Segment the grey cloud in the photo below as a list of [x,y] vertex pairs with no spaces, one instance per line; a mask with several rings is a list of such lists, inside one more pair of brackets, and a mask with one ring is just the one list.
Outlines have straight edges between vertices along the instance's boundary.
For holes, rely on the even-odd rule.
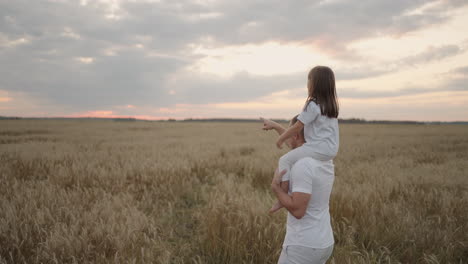
[[375,70],[373,66],[364,67],[360,66],[362,67],[347,69],[337,69],[335,72],[335,76],[336,80],[353,80],[360,79],[371,78],[386,74],[391,72],[395,70],[393,67],[383,68],[385,69]]
[[[216,1],[210,6],[197,5],[189,1],[168,2],[123,2],[122,8],[126,14],[122,20],[114,21],[105,19],[102,7],[91,1],[89,6],[80,6],[78,1],[54,2],[18,0],[12,3],[1,3],[1,14],[5,21],[0,28],[2,32],[17,34],[29,33],[38,36],[43,34],[46,30],[52,33],[64,26],[72,27],[87,38],[124,42],[139,34],[152,36],[154,48],[180,48],[203,37],[212,36],[215,40],[225,44],[239,44],[260,42],[269,40],[318,42],[331,49],[344,45],[348,42],[359,38],[372,36],[378,33],[393,32],[400,34],[447,19],[444,12],[431,12],[415,15],[405,15],[401,13],[433,1],[427,0],[407,1],[403,0],[395,1],[374,0],[358,1],[334,1],[329,3],[321,1],[298,1],[290,2],[278,0],[271,1],[259,0],[245,2],[225,1]],[[224,14],[213,19],[190,20],[186,18],[197,14],[215,12]],[[444,1],[444,8],[466,4],[462,1]],[[6,17],[15,21],[14,23],[6,21]]]
[[464,75],[468,77],[468,66],[461,66],[463,67],[458,67],[450,71],[450,73],[460,74]]
[[209,75],[199,76],[193,76],[185,74],[169,85],[176,93],[177,102],[195,104],[203,103],[232,102],[247,101],[279,91],[286,90],[300,86],[304,86],[304,92],[306,84],[304,80],[307,73],[270,76],[256,76],[243,72],[235,75],[230,78],[221,78]]
[[[211,6],[206,6],[195,4],[189,1],[176,2],[124,2],[121,7],[128,15],[123,19],[112,24],[101,18],[97,28],[84,23],[85,27],[74,21],[68,22],[82,28],[81,32],[89,37],[98,38],[103,36],[120,40],[127,39],[136,34],[152,36],[153,40],[151,44],[153,48],[165,50],[170,49],[185,49],[187,43],[195,42],[204,37],[212,37],[219,45],[255,43],[272,40],[281,41],[302,41],[308,43],[314,43],[338,57],[353,57],[351,53],[345,48],[346,44],[357,39],[386,33],[401,34],[444,21],[448,19],[446,12],[429,10],[422,14],[406,15],[402,13],[434,1],[428,0],[406,1],[402,0],[396,1],[373,0],[359,1],[334,1],[329,3],[321,1],[297,1],[291,2],[278,0],[273,1],[257,0],[248,2],[224,1],[215,1]],[[211,19],[189,20],[189,16],[213,12],[222,14],[221,16]],[[467,4],[460,1],[444,1],[440,9],[444,8],[448,9],[460,5]],[[93,18],[100,14],[93,9],[80,7],[81,11],[92,10]]]
[[[292,2],[278,0],[274,1],[254,1],[244,2],[222,1],[217,8],[224,11],[227,15],[216,21],[216,26],[206,31],[220,41],[224,43],[241,43],[258,42],[270,40],[291,41],[302,41],[320,45],[322,49],[328,50],[330,54],[340,57],[353,57],[351,53],[345,48],[346,44],[354,40],[379,34],[391,33],[400,35],[432,24],[436,24],[448,19],[445,12],[428,12],[421,15],[405,15],[404,12],[411,10],[431,1],[377,1],[373,0],[361,1],[335,1],[331,2],[317,1],[296,1]],[[443,7],[466,4],[461,2],[445,1]],[[253,26],[247,26],[253,22]]]
[[412,56],[406,58],[402,60],[402,64],[407,64],[412,65],[420,63],[423,63],[436,60],[440,60],[447,57],[453,56],[460,53],[462,51],[459,46],[455,45],[444,45],[446,46],[436,47],[432,47],[425,51],[419,54]]
[[443,87],[440,88],[444,91],[448,90],[455,91],[468,91],[468,77],[463,77],[465,78],[462,78],[451,80]]
[[[360,1],[310,1],[255,0],[251,1],[216,1],[210,5],[196,4],[190,1],[162,1],[158,3],[124,2],[121,7],[124,15],[121,20],[105,19],[105,6],[91,0],[87,6],[81,6],[78,1],[53,1],[0,0],[0,32],[10,39],[27,38],[31,42],[11,48],[0,48],[0,89],[26,92],[38,98],[42,97],[59,104],[67,105],[77,109],[85,109],[123,104],[155,104],[159,106],[185,102],[198,103],[250,100],[282,89],[303,85],[304,76],[286,76],[264,77],[239,74],[228,80],[206,76],[185,76],[175,85],[169,85],[167,79],[179,72],[198,58],[191,54],[187,44],[196,43],[206,37],[213,37],[214,45],[256,43],[270,40],[283,41],[298,41],[317,44],[339,59],[354,57],[346,48],[346,44],[357,39],[386,33],[401,34],[447,20],[446,11],[461,5],[466,5],[466,1],[444,1],[440,10],[429,10],[421,15],[407,15],[403,13],[432,1],[428,0],[405,1],[366,0]],[[385,67],[377,70],[357,69],[343,69],[337,71],[337,78],[354,79],[383,74],[394,69]],[[440,55],[424,54],[411,58],[413,64],[452,55],[457,52],[456,47],[448,46],[440,50]],[[144,37],[145,50],[125,49],[117,52],[115,57],[103,56],[103,50],[113,46],[129,46],[141,42]],[[94,57],[95,63],[84,65],[75,62],[75,57]],[[188,19],[203,13],[218,13],[222,15],[208,19]],[[69,28],[82,37],[75,39],[62,35],[65,28]],[[158,53],[172,55],[168,57],[146,57],[148,50]],[[176,95],[170,95],[168,90],[177,90]]]
[[[115,57],[102,56],[103,50],[116,45],[121,46],[136,44],[139,36],[129,31],[121,31],[121,23],[104,19],[101,7],[92,5],[85,7],[79,5],[77,1],[54,3],[43,1],[35,2],[18,1],[14,3],[0,2],[0,19],[3,18],[7,23],[0,23],[0,32],[12,39],[27,37],[31,42],[12,48],[0,49],[0,57],[3,67],[0,68],[0,89],[26,92],[37,98],[45,98],[51,101],[77,110],[98,107],[104,107],[120,104],[163,103],[167,94],[162,85],[169,74],[186,65],[187,61],[174,58],[155,57],[147,58],[145,51],[131,50],[119,51]],[[66,26],[81,36],[78,40],[61,35]],[[91,57],[96,60],[90,65],[81,64],[74,59],[78,57]]]
[[435,90],[431,89],[427,89],[414,87],[410,87],[408,88],[402,89],[398,91],[379,91],[377,87],[375,91],[364,91],[359,89],[351,88],[346,89],[338,90],[338,96],[341,98],[377,98],[394,97],[407,95],[411,95],[430,92]]
[[99,57],[92,63],[87,65],[68,57],[44,62],[32,60],[27,63],[17,61],[14,59],[28,59],[23,56],[17,56],[6,62],[8,66],[0,69],[0,75],[10,77],[0,79],[0,85],[3,89],[26,92],[35,97],[45,97],[54,102],[77,110],[100,107],[106,107],[114,105],[130,104],[163,103],[167,93],[161,88],[167,75],[181,66],[182,62],[172,59],[159,58],[145,59],[143,53],[128,51],[114,57]]
[[349,68],[338,68],[335,73],[337,80],[351,80],[371,78],[403,70],[407,67],[437,61],[460,54],[465,51],[457,45],[443,45],[445,46],[431,47],[415,55],[406,57],[396,61],[392,61],[382,62],[377,65],[367,65]]
[[458,73],[455,75],[450,77],[445,81],[441,84],[435,87],[427,87],[409,86],[403,89],[396,91],[379,91],[377,86],[375,90],[371,91],[366,90],[366,91],[354,88],[342,89],[337,91],[339,97],[344,98],[380,98],[401,96],[408,95],[414,95],[428,93],[432,92],[449,91],[468,91],[468,66],[464,66],[452,70],[448,73]]
[[454,73],[456,74],[452,75],[442,89],[446,90],[463,91],[468,91],[468,65],[466,66],[458,67],[450,71],[450,73]]

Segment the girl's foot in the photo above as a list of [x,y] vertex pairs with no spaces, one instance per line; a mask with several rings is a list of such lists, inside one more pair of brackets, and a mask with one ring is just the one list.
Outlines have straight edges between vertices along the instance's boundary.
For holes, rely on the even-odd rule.
[[270,214],[273,214],[274,213],[283,207],[281,203],[278,200],[271,208],[269,211]]

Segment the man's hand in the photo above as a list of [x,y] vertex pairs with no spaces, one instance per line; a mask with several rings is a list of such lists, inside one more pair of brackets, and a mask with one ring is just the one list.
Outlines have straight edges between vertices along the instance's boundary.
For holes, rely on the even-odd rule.
[[282,180],[283,175],[285,175],[287,171],[286,169],[280,172],[278,167],[275,171],[274,176],[272,180],[271,187],[274,192],[277,188],[280,188],[281,178]]
[[304,216],[311,196],[312,195],[308,193],[298,192],[293,192],[290,196],[287,191],[282,190],[280,184],[283,176],[288,170],[284,170],[280,172],[277,167],[271,184],[271,188],[275,195],[278,199],[282,206],[284,206],[295,218],[300,219]]
[[261,117],[260,119],[263,123],[263,128],[261,129],[266,130],[270,130],[274,129],[274,125],[275,123],[269,119],[265,119]]

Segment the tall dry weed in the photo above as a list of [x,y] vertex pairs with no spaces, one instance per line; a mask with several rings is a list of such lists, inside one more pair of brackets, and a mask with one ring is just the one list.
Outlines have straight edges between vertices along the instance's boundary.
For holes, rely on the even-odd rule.
[[[259,124],[223,123],[180,123],[44,120],[0,120],[0,263],[276,263],[284,236],[285,210],[271,216],[266,213],[274,200],[269,189],[272,175],[278,159],[287,150],[279,151],[274,146],[275,135],[261,131]],[[336,244],[330,263],[468,263],[468,162],[468,127],[444,125],[341,125],[341,149],[335,161],[336,177],[330,207]]]

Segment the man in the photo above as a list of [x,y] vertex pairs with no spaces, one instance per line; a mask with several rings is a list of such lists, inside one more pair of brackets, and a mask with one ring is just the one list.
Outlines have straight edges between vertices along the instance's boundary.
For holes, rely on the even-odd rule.
[[[332,253],[334,242],[333,233],[330,222],[329,205],[329,201],[334,179],[334,166],[333,161],[321,161],[310,158],[303,158],[294,164],[291,171],[291,177],[289,187],[289,193],[282,190],[280,186],[280,181],[285,171],[280,172],[276,170],[271,186],[274,193],[283,206],[288,210],[286,234],[278,264],[295,263],[301,263],[320,264],[325,263]],[[305,140],[302,131],[291,138],[289,144],[291,148],[296,148],[305,143]],[[275,129],[280,134],[285,131],[280,125],[270,120],[263,120],[265,130]],[[290,126],[293,125],[297,120],[297,116],[292,119]]]

